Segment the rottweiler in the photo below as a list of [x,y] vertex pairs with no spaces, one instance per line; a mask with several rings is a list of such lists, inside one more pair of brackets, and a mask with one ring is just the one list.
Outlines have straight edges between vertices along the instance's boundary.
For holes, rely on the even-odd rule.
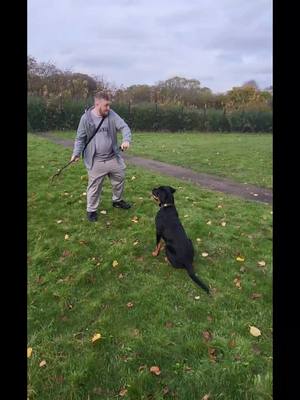
[[152,255],[157,257],[162,247],[161,239],[163,239],[165,243],[166,259],[174,268],[185,268],[191,279],[209,294],[210,294],[210,289],[195,275],[193,266],[194,252],[192,241],[188,238],[179,218],[175,205],[174,198],[175,189],[169,186],[160,186],[160,187],[152,189],[152,195],[154,199],[159,205],[160,209],[157,213],[155,220],[156,228],[156,247],[152,254]]

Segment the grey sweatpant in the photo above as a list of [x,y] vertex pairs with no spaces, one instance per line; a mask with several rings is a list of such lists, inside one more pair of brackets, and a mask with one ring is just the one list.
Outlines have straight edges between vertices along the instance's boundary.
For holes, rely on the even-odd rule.
[[99,204],[102,190],[103,182],[106,176],[109,178],[112,186],[112,201],[120,201],[124,190],[125,178],[125,169],[126,167],[124,161],[118,162],[116,158],[113,158],[107,161],[100,161],[95,158],[92,169],[88,171],[88,176],[89,178],[87,190],[87,212],[92,212],[97,211]]

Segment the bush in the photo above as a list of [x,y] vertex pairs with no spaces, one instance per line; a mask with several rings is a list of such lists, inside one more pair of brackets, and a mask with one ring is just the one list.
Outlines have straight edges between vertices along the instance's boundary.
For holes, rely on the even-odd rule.
[[[145,103],[136,105],[120,104],[114,103],[112,107],[128,124],[133,130],[146,131],[192,131],[247,132],[272,132],[272,111],[236,111],[225,115],[222,110],[212,109],[208,109],[206,113],[202,110],[194,108],[185,108],[175,105],[161,105],[157,106],[152,103]],[[46,100],[40,97],[28,96],[28,103],[27,129],[32,131],[65,130],[76,130],[78,126],[80,118],[86,108],[92,104],[92,99],[79,101],[54,99]]]

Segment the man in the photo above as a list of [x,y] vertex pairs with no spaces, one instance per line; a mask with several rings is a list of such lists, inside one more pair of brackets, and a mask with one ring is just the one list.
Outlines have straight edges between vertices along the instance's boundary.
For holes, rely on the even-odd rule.
[[71,160],[78,161],[85,145],[91,137],[101,121],[103,117],[105,117],[101,126],[96,134],[86,147],[83,157],[84,163],[87,169],[89,178],[87,190],[87,217],[90,222],[97,222],[97,210],[99,205],[103,182],[106,176],[109,177],[112,187],[112,206],[123,209],[128,209],[132,206],[124,201],[122,197],[124,189],[125,177],[125,170],[126,166],[120,152],[117,141],[117,132],[119,129],[122,133],[123,139],[121,146],[122,150],[128,150],[131,140],[131,133],[130,129],[123,119],[110,108],[110,99],[108,95],[104,93],[97,93],[94,97],[94,106],[88,108],[82,116],[78,128]]

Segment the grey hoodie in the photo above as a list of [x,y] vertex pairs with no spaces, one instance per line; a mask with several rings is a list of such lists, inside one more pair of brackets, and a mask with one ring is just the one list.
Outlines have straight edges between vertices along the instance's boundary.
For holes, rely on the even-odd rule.
[[[113,151],[115,155],[117,160],[123,168],[125,168],[125,164],[121,156],[117,141],[117,131],[121,130],[123,138],[123,142],[126,141],[131,142],[131,131],[126,123],[117,113],[110,109],[107,117],[108,129],[108,133],[112,136],[112,141]],[[73,156],[80,156],[83,149],[85,145],[89,139],[94,133],[95,127],[93,119],[91,115],[91,110],[95,107],[93,106],[89,107],[82,116],[80,120],[74,144]],[[93,165],[94,157],[96,150],[96,145],[94,137],[90,142],[85,150],[84,155],[84,163],[87,169],[91,169]]]

